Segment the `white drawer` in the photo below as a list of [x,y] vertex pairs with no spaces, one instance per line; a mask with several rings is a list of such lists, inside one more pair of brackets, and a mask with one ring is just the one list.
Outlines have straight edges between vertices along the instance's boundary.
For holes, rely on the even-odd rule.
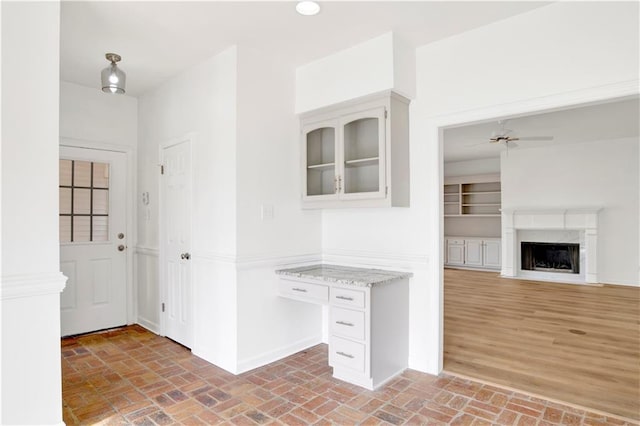
[[300,300],[316,303],[328,303],[329,287],[325,285],[317,284],[306,282],[280,279],[278,290],[280,295]]
[[333,361],[333,365],[344,367],[363,373],[365,372],[365,350],[366,346],[363,344],[344,339],[338,337],[332,336],[331,341],[330,349]]
[[465,241],[464,239],[448,239],[447,242],[450,245],[464,245]]
[[331,333],[355,339],[365,340],[365,313],[362,311],[357,311],[331,306]]
[[334,305],[357,308],[365,308],[365,290],[354,290],[335,287],[331,288],[331,303]]

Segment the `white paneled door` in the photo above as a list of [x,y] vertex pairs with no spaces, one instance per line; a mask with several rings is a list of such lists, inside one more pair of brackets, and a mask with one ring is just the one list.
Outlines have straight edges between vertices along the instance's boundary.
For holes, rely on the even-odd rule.
[[127,321],[127,271],[126,199],[125,195],[126,179],[126,153],[119,152],[61,146],[60,150],[59,207],[60,242],[60,265],[62,273],[68,278],[65,288],[61,295],[61,335],[71,335],[124,325]]
[[192,187],[191,176],[191,139],[184,139],[166,146],[162,150],[161,201],[161,221],[160,226],[161,248],[161,263],[163,284],[162,323],[164,335],[188,347],[192,345],[192,296],[191,273],[191,198]]

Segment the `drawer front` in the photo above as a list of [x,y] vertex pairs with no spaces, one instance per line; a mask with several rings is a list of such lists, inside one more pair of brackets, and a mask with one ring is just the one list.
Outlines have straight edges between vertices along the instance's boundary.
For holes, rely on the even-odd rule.
[[338,337],[332,336],[330,349],[334,365],[345,367],[363,373],[365,372],[365,350],[366,346],[363,344],[344,339]]
[[332,305],[364,309],[365,307],[365,290],[354,290],[335,287],[331,288],[331,301]]
[[465,241],[464,239],[448,239],[447,242],[450,245],[464,245]]
[[357,311],[331,306],[331,333],[355,339],[364,340],[365,338],[365,313],[362,311]]
[[328,303],[329,287],[325,285],[281,279],[279,283],[279,294],[286,297],[291,297],[300,300],[304,300],[316,303]]

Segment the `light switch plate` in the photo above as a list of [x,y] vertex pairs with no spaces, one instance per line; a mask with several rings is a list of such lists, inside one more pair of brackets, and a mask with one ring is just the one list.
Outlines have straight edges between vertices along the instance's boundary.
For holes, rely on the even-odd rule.
[[261,217],[263,221],[269,220],[273,220],[274,216],[274,206],[270,204],[263,204],[261,207]]

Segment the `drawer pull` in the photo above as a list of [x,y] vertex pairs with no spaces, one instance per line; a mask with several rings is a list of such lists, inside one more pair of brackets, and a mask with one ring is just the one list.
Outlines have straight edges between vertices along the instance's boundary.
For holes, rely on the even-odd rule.
[[335,353],[337,354],[347,358],[353,359],[354,357],[353,355],[349,354],[339,351]]
[[346,300],[348,301],[352,301],[355,300],[351,297],[344,296],[340,295],[338,295],[337,294],[336,299]]
[[294,291],[306,293],[307,291],[306,289],[300,288],[295,288],[295,287],[291,289]]
[[342,321],[336,321],[336,324],[352,327],[355,325],[352,323],[350,323]]

